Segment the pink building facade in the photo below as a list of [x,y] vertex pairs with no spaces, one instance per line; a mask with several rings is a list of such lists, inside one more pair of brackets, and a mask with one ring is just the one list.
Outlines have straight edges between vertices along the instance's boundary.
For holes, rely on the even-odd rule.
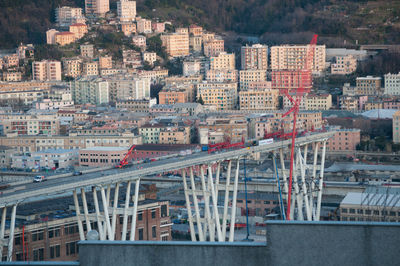
[[88,148],[79,150],[79,166],[94,167],[103,167],[117,165],[124,157],[128,151],[130,147],[108,147],[98,146],[95,147]]
[[327,141],[327,151],[354,151],[356,150],[356,146],[360,143],[360,130],[358,129],[339,129],[332,138]]

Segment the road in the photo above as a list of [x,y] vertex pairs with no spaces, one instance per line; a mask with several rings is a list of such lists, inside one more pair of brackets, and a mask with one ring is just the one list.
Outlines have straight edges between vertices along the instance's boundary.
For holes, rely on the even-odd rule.
[[[197,153],[183,157],[178,157],[152,162],[139,164],[140,165],[122,169],[111,169],[98,172],[90,173],[79,176],[70,176],[51,179],[42,183],[27,183],[23,189],[17,190],[13,187],[4,191],[1,195],[0,200],[0,207],[9,206],[25,202],[36,201],[42,196],[56,195],[66,193],[71,193],[74,189],[95,186],[107,185],[119,182],[133,181],[139,178],[151,175],[156,175],[160,173],[172,171],[196,165],[213,163],[218,161],[236,158],[251,155],[252,153],[263,152],[261,153],[269,152],[283,148],[287,148],[290,144],[292,140],[285,140],[266,145],[257,146],[211,154],[204,152]],[[310,136],[300,137],[296,140],[296,145],[302,145],[315,142],[325,140],[333,136],[334,132],[326,132],[324,133],[317,133]],[[14,189],[12,193],[8,192]]]

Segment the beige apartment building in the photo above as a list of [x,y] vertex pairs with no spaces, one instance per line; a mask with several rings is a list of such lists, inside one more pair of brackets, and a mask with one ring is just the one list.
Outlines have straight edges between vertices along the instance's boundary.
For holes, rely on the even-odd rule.
[[185,33],[173,33],[169,34],[163,34],[161,37],[162,43],[165,48],[166,48],[166,52],[172,57],[176,57],[189,55],[189,35]]
[[329,110],[332,106],[332,95],[330,94],[307,94],[309,95],[305,96],[306,100],[306,110]]
[[143,55],[143,61],[147,62],[151,65],[152,65],[156,62],[157,58],[157,54],[154,52],[145,52],[141,55]]
[[86,44],[84,45],[80,45],[80,49],[81,55],[82,57],[93,58],[94,56],[94,46],[91,44]]
[[220,70],[208,70],[206,73],[206,80],[212,82],[237,82],[238,80],[238,71],[236,70],[222,70],[218,69]]
[[5,137],[0,137],[0,145],[11,147],[20,152],[31,152],[52,149],[80,149],[98,146],[110,146],[129,147],[135,144],[142,144],[140,136],[136,136],[131,133],[120,133],[122,134],[102,135],[76,135],[72,134],[68,136],[61,136],[57,135],[49,136],[44,135],[30,136],[26,135],[24,136],[20,136],[16,134]]
[[191,137],[190,134],[190,127],[167,127],[161,129],[159,135],[159,144],[190,144]]
[[69,32],[72,32],[75,36],[76,39],[80,39],[81,38],[88,32],[88,28],[86,24],[80,23],[75,23],[69,26]]
[[182,89],[176,88],[178,89],[163,89],[163,90],[159,92],[159,104],[170,104],[170,105],[178,103],[185,103],[189,102],[189,97],[188,92],[186,89]]
[[[272,46],[270,50],[271,56],[271,70],[297,70],[304,69],[305,64],[305,60],[310,45],[282,45],[280,46]],[[320,73],[325,70],[326,64],[326,49],[325,45],[317,45],[315,48],[314,59],[312,63],[312,71],[315,73]]]
[[200,26],[192,24],[192,25],[189,26],[189,34],[193,35],[194,36],[202,36],[203,32],[203,28]]
[[152,32],[151,20],[143,19],[141,19],[137,21],[137,29],[138,33],[143,33],[147,34]]
[[333,137],[328,140],[326,144],[327,151],[355,151],[357,146],[360,142],[361,139],[360,134],[360,129],[337,129]]
[[20,72],[10,72],[6,71],[8,72],[3,72],[2,76],[2,80],[6,82],[18,82],[22,80],[22,73]]
[[105,56],[100,56],[99,59],[99,68],[102,69],[111,69],[112,67],[112,56],[107,55]]
[[350,74],[356,71],[357,65],[357,59],[355,58],[351,55],[347,55],[345,56],[337,56],[335,57],[335,61],[331,66],[331,74],[345,75]]
[[207,143],[215,143],[219,142],[224,141],[228,138],[232,143],[236,143],[242,141],[242,139],[246,140],[248,137],[248,130],[246,118],[242,115],[229,115],[225,116],[216,116],[208,117],[205,122],[204,122],[199,125],[200,139],[206,138]]
[[194,51],[196,51],[200,52],[202,49],[202,37],[200,36],[194,36],[190,35],[189,40],[189,44],[190,48]]
[[224,40],[218,39],[214,39],[214,40],[206,42],[203,44],[204,54],[205,56],[210,57],[214,56],[218,56],[218,54],[224,51]]
[[247,89],[249,88],[249,84],[253,82],[260,82],[267,81],[267,74],[266,70],[248,69],[250,70],[241,70],[239,71],[240,75],[239,79],[240,83],[240,89],[243,90]]
[[279,92],[278,90],[270,89],[251,89],[245,90],[239,92],[239,101],[241,110],[277,110],[279,106],[279,99],[278,101]]
[[132,36],[132,43],[136,46],[142,49],[142,51],[145,50],[146,46],[146,37],[142,35],[136,35]]
[[40,81],[60,81],[61,79],[61,62],[57,61],[52,61],[44,60],[42,61],[36,61],[32,63],[32,76],[33,80]]
[[136,1],[122,0],[121,0],[117,2],[117,14],[120,21],[134,21],[136,17]]
[[245,46],[241,47],[241,66],[242,70],[253,69],[263,70],[267,70],[268,68],[268,46],[259,44],[255,44],[251,46]]
[[6,115],[0,115],[1,120],[0,124],[4,126],[3,127],[4,134],[31,135],[59,135],[59,124],[60,122],[56,114],[39,114],[35,115],[17,114],[8,114]]
[[152,28],[153,32],[157,33],[161,33],[165,31],[165,23],[163,22],[152,22]]
[[381,88],[381,77],[378,77],[368,76],[366,77],[357,77],[356,80],[356,87],[357,95],[378,95],[383,94],[383,92]]
[[85,76],[97,76],[99,74],[98,67],[98,62],[86,62],[84,63],[83,64],[82,71],[82,75]]
[[66,32],[60,32],[56,33],[54,39],[55,37],[55,43],[60,45],[61,46],[67,45],[74,42],[76,39],[76,37],[74,33],[68,31]]
[[202,99],[205,105],[209,105],[214,106],[218,110],[232,110],[236,108],[237,104],[237,98],[238,94],[237,87],[237,83],[212,83],[204,82],[197,85],[197,99]]
[[140,112],[147,113],[153,105],[157,104],[157,99],[155,98],[151,98],[153,99],[135,99],[117,100],[116,103],[116,108],[119,109],[126,109],[133,112]]
[[137,29],[136,24],[128,22],[122,22],[120,25],[121,30],[124,34],[126,36],[131,36],[131,35],[136,33],[137,31]]
[[66,58],[62,60],[63,64],[63,67],[64,75],[67,76],[75,78],[81,76],[82,74],[82,60],[79,58]]
[[49,29],[51,30],[46,31],[46,43],[49,44],[56,44],[56,40],[55,37],[57,33],[58,33],[60,32],[54,29]]
[[110,9],[109,4],[109,0],[85,0],[85,11],[86,15],[91,14],[99,16],[104,16]]
[[352,111],[359,110],[359,101],[357,97],[349,96],[343,96],[339,98],[339,103],[340,109],[345,110]]
[[210,57],[210,69],[213,70],[235,70],[235,54],[233,53],[229,54],[225,52],[222,52],[217,55],[219,56],[214,56]]

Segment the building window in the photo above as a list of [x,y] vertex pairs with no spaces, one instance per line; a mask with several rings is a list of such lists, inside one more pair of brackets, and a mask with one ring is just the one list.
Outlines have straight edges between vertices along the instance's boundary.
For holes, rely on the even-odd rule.
[[350,213],[354,214],[355,213],[355,209],[350,208],[349,211]]
[[143,228],[139,228],[138,231],[138,238],[139,240],[143,240]]
[[51,246],[50,249],[50,258],[56,258],[60,257],[60,245],[54,245],[56,246]]
[[43,240],[44,238],[44,232],[42,231],[36,231],[32,232],[32,241],[36,241]]
[[69,242],[71,243],[66,243],[66,255],[69,256],[77,253],[77,246],[76,242]]
[[152,226],[152,237],[155,238],[156,238],[157,234],[156,233],[156,226]]
[[347,213],[347,208],[344,208],[340,211],[343,213]]
[[141,212],[139,213],[138,214],[138,220],[141,221],[143,220],[143,213]]
[[59,237],[60,235],[60,228],[58,227],[54,227],[56,228],[49,228],[48,231],[48,238],[50,238]]
[[165,205],[162,205],[161,208],[161,217],[166,217],[168,215],[168,211],[166,203]]
[[372,214],[371,213],[371,210],[365,210],[365,214],[368,215]]
[[151,213],[151,218],[154,219],[156,218],[156,210],[152,210]]
[[33,260],[36,261],[43,261],[44,259],[44,248],[40,248],[40,249],[33,250]]

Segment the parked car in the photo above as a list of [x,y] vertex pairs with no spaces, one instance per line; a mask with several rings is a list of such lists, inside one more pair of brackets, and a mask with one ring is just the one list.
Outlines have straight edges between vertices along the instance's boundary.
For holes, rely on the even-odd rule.
[[78,176],[84,174],[80,171],[74,171],[73,176]]
[[46,177],[42,175],[37,175],[36,177],[35,175],[33,182],[37,183],[38,182],[42,182],[47,181]]

